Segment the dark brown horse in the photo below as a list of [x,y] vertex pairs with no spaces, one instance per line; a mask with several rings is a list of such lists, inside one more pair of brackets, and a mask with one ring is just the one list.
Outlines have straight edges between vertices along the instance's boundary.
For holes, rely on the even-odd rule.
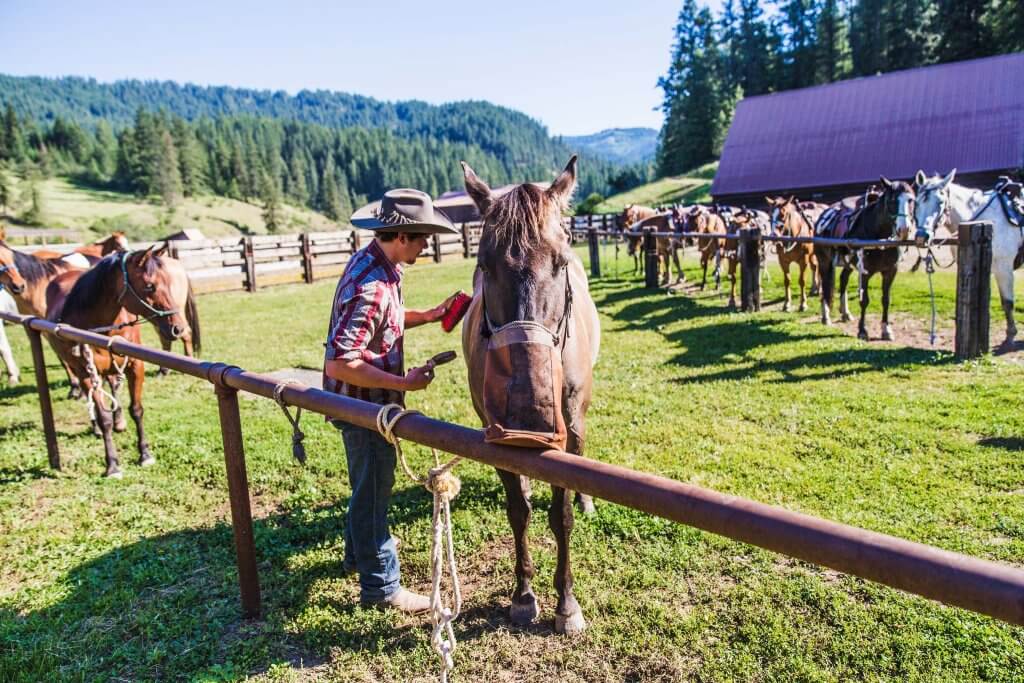
[[[842,321],[850,320],[847,302],[847,289],[851,273],[857,268],[859,275],[859,291],[860,313],[857,337],[867,340],[869,336],[866,328],[865,317],[869,300],[867,288],[871,277],[878,272],[882,278],[882,340],[893,340],[894,336],[889,321],[889,310],[892,284],[898,271],[900,253],[898,248],[854,250],[818,244],[815,248],[822,284],[822,322],[827,325],[831,323],[830,312],[833,301],[836,266],[841,267],[840,282],[840,298]],[[841,226],[841,221],[831,221],[818,236],[865,240],[889,240],[906,239],[913,225],[915,196],[914,189],[906,182],[893,182],[882,176],[881,194],[866,194],[849,219],[849,229],[842,236],[835,231]]]
[[[815,224],[822,213],[827,207],[821,203],[797,201],[794,197],[780,198],[765,197],[770,211],[772,232],[783,236],[800,237],[813,237]],[[799,268],[800,302],[798,311],[805,311],[807,298],[806,283],[806,272],[810,269],[811,279],[811,296],[818,291],[818,266],[814,254],[814,245],[810,243],[788,243],[778,242],[776,246],[776,251],[783,276],[785,295],[782,311],[789,311],[791,303],[791,293],[790,266],[795,263]]]
[[[162,335],[175,338],[187,325],[181,313],[172,307],[169,276],[161,259],[161,251],[152,247],[146,251],[116,252],[104,258],[88,271],[69,271],[55,278],[47,288],[48,320],[123,338],[136,344],[141,341],[138,324],[143,319],[155,319]],[[102,387],[104,378],[117,387],[122,372],[127,379],[130,397],[129,411],[135,423],[140,466],[147,466],[156,462],[145,439],[142,398],[144,378],[143,361],[126,357],[119,358],[106,349],[94,348],[50,336],[49,341],[61,359],[77,378],[90,404],[103,439],[106,459],[105,477],[121,477],[122,473],[112,434],[115,428],[115,419]]]
[[[576,184],[576,156],[546,191],[531,184],[519,185],[500,198],[464,163],[465,187],[479,210],[483,226],[474,285],[474,297],[463,324],[463,343],[473,403],[491,441],[513,445],[544,445],[580,455],[584,453],[585,417],[592,390],[592,371],[599,349],[599,323],[596,308],[589,294],[585,272],[559,222]],[[529,480],[512,473],[497,471],[507,494],[507,513],[515,538],[515,583],[510,613],[514,623],[530,623],[540,614],[531,584],[534,569],[527,538],[531,510]],[[587,624],[573,592],[573,578],[570,562],[570,538],[574,517],[572,496],[564,489],[553,486],[548,521],[557,543],[555,631],[572,634],[584,630]]]

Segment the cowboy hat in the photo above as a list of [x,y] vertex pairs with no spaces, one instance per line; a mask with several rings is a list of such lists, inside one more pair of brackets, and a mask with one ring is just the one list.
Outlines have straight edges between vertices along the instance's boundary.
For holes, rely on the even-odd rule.
[[381,200],[369,204],[359,209],[351,216],[350,221],[355,227],[382,232],[402,232],[422,234],[445,233],[455,234],[459,232],[442,212],[434,209],[430,196],[419,190],[402,188],[387,191]]

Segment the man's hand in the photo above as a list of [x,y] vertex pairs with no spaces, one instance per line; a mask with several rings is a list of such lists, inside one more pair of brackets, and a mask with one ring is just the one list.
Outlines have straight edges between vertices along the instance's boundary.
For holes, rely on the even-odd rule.
[[447,312],[452,303],[459,292],[458,292],[451,295],[437,306],[427,311],[428,319],[431,322],[435,322],[442,319]]
[[434,380],[434,372],[432,364],[428,362],[425,366],[413,368],[407,372],[402,381],[405,390],[410,391],[425,389]]

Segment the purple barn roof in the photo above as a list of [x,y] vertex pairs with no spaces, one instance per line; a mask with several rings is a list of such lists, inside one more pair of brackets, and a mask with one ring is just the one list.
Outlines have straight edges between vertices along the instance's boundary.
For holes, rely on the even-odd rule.
[[867,184],[882,175],[909,180],[920,168],[929,173],[946,172],[956,166],[959,176],[1024,168],[1024,52],[989,58],[932,66],[743,99],[737,107],[710,193],[718,200],[777,192],[822,189]]

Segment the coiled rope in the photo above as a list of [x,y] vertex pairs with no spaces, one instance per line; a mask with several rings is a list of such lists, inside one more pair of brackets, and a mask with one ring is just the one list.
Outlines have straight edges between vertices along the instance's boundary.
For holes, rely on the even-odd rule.
[[[462,459],[456,456],[446,464],[441,464],[436,449],[431,448],[435,464],[424,478],[418,477],[412,470],[405,458],[399,439],[393,432],[395,426],[404,416],[420,413],[392,403],[382,406],[376,416],[377,430],[395,449],[405,474],[414,482],[422,485],[433,494],[431,569],[432,587],[430,602],[433,627],[430,644],[441,660],[440,682],[447,683],[449,673],[454,669],[453,654],[458,644],[451,624],[461,611],[462,599],[455,558],[451,523],[450,502],[459,494],[461,483],[451,470]],[[446,558],[451,578],[454,604],[452,608],[444,607],[441,587]]]
[[306,454],[303,442],[305,436],[300,427],[300,421],[302,413],[302,408],[297,406],[295,415],[293,416],[288,409],[288,405],[283,396],[283,390],[289,385],[293,384],[303,386],[301,382],[293,379],[289,379],[276,384],[273,391],[273,397],[275,401],[279,406],[293,428],[292,439],[292,452],[293,456],[299,463],[304,465],[306,462]]

